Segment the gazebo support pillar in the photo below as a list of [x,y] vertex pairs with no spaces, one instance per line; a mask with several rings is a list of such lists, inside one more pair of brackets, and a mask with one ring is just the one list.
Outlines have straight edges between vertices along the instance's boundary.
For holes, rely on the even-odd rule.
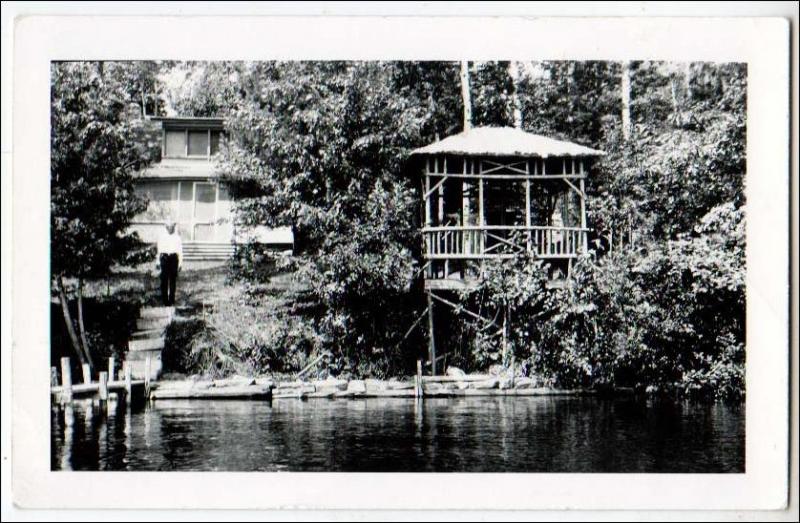
[[436,351],[434,332],[434,305],[430,290],[426,294],[427,298],[428,314],[428,319],[429,341],[428,346],[429,356],[429,360],[431,364],[431,371],[434,376],[437,374]]

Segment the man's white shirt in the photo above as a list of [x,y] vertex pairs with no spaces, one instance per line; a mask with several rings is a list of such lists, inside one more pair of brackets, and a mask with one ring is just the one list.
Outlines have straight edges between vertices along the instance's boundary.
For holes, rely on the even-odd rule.
[[157,244],[158,254],[178,254],[178,263],[180,267],[182,264],[182,242],[177,230],[172,235],[165,229],[160,233]]

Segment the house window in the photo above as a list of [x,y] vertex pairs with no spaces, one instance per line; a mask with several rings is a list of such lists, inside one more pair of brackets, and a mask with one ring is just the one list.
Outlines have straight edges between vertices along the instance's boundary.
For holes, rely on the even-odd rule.
[[186,138],[184,130],[167,130],[165,138],[165,157],[181,157],[186,155]]
[[188,156],[208,156],[209,135],[208,131],[204,130],[202,131],[188,131]]
[[180,129],[167,129],[164,135],[164,156],[168,158],[201,157],[207,158],[218,153],[223,137],[223,132],[219,130],[214,130],[204,129],[200,130]]

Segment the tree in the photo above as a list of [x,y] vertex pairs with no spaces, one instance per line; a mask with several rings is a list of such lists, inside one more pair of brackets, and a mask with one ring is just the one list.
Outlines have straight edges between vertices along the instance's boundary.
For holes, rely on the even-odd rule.
[[459,132],[464,129],[462,115],[465,108],[461,88],[459,62],[435,62],[429,61],[421,62],[401,61],[391,63],[392,84],[400,96],[407,99],[423,111],[421,135],[424,142],[429,143]]
[[525,117],[524,130],[574,142],[605,150],[609,137],[609,127],[614,127],[620,119],[620,65],[613,62],[587,61],[549,61],[527,64],[529,73],[519,80],[519,97]]
[[472,125],[472,108],[471,95],[470,78],[469,65],[468,61],[462,61],[461,64],[460,79],[462,96],[463,114],[463,128],[465,132],[470,129]]
[[629,60],[622,63],[621,91],[622,105],[621,110],[622,128],[623,136],[626,141],[631,138],[631,117],[630,113],[631,97],[631,68]]
[[138,107],[142,117],[163,115],[165,110],[165,102],[159,77],[162,72],[169,69],[173,66],[173,62],[149,61],[108,61],[106,62],[98,62],[98,66],[103,77],[114,78],[116,82],[120,83],[130,102]]
[[509,62],[502,61],[496,62],[479,62],[474,65],[474,71],[470,76],[470,84],[473,108],[472,115],[474,125],[481,126],[510,126],[514,124],[514,83],[512,78],[509,74]]
[[[157,142],[145,122],[140,118],[136,100],[131,95],[130,72],[121,65],[82,62],[78,63],[53,63],[52,70],[51,114],[51,273],[73,347],[81,362],[91,364],[92,360],[83,325],[83,284],[87,278],[96,278],[106,275],[113,264],[129,264],[143,260],[145,253],[137,236],[126,232],[132,218],[144,209],[144,202],[134,195],[132,174],[157,156]],[[69,308],[66,278],[75,278],[78,307],[78,338]]]
[[250,64],[245,62],[229,61],[215,62],[186,62],[175,64],[169,71],[169,76],[172,80],[165,89],[167,98],[177,114],[184,116],[211,117],[224,117],[232,111],[245,91],[241,80]]
[[339,368],[363,374],[375,369],[385,372],[402,364],[403,355],[399,350],[402,333],[412,324],[417,308],[411,287],[415,270],[414,253],[419,241],[415,218],[418,198],[410,181],[403,178],[410,148],[421,145],[424,109],[417,105],[417,93],[395,87],[401,72],[392,63],[358,62],[312,62],[274,63],[255,63],[243,80],[246,92],[228,119],[230,145],[221,165],[222,179],[239,200],[238,217],[241,223],[272,226],[289,225],[295,231],[298,273],[318,307],[310,322],[322,341],[322,347],[334,353]]

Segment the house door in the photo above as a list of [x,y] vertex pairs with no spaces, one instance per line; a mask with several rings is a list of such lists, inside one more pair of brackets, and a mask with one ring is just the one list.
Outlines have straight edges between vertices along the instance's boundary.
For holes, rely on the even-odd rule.
[[199,182],[194,182],[194,208],[192,226],[193,232],[192,241],[204,241],[208,242],[216,240],[215,234],[217,191],[217,184],[213,183]]
[[211,242],[230,242],[232,237],[232,226],[230,222],[230,201],[225,188],[216,183],[197,181],[181,181],[178,185],[179,200],[178,211],[178,225],[179,231],[184,241]]

